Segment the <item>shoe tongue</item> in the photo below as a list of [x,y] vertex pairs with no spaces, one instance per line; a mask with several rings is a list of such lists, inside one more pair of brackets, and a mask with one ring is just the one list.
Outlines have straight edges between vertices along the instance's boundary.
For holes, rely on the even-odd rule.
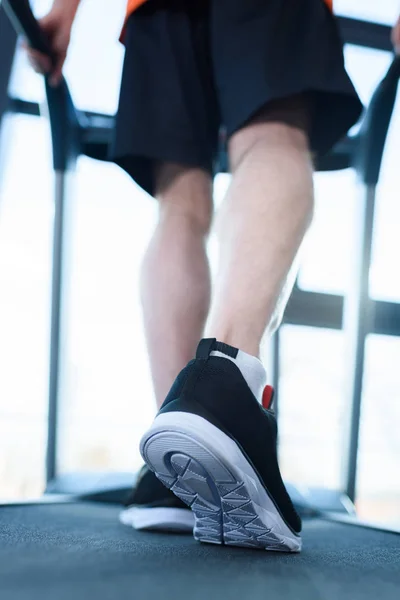
[[273,402],[274,396],[274,390],[272,386],[267,385],[264,389],[263,395],[262,398],[262,405],[264,409],[269,410],[270,410]]

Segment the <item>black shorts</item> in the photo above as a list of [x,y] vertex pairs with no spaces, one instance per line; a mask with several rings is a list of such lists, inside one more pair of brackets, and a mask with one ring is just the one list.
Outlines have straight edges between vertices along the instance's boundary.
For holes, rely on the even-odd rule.
[[363,107],[344,68],[343,49],[336,20],[322,0],[149,0],[128,19],[126,34],[126,50],[112,155],[112,159],[129,173],[137,183],[149,193],[154,195],[154,166],[159,161],[170,161],[213,171],[218,148],[218,131],[224,126],[228,137],[243,126],[268,102],[304,93],[309,94],[312,100],[312,122],[309,134],[312,151],[319,155],[325,154],[359,119]]

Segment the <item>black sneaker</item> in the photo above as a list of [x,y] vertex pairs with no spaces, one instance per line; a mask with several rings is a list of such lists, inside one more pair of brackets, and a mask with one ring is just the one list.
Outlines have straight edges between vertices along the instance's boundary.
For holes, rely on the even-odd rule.
[[125,525],[131,526],[138,530],[154,530],[170,532],[193,532],[194,522],[194,517],[192,512],[187,507],[187,505],[165,487],[145,465],[140,472],[138,478],[136,485],[126,503],[126,507],[120,514],[120,521]]
[[[196,356],[179,375],[149,431],[141,439],[141,452],[144,460],[161,481],[191,508],[195,516],[194,536],[198,541],[279,551],[297,552],[301,550],[301,521],[287,493],[280,474],[277,458],[277,426],[275,417],[268,406],[260,406],[236,364],[230,359],[209,355],[214,349],[235,359],[238,350],[212,339],[200,342]],[[267,387],[264,398],[268,399],[270,395]]]

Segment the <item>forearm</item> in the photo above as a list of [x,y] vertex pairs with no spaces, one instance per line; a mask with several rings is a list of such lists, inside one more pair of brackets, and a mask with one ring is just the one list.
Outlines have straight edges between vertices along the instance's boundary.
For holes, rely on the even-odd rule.
[[74,19],[79,6],[82,0],[54,0],[53,2],[52,11],[61,12],[70,18],[72,23]]

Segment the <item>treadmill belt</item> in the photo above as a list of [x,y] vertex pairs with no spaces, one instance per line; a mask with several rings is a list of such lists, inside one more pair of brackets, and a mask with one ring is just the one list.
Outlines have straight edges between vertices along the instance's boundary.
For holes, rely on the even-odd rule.
[[0,508],[0,600],[113,600],[118,599],[153,600],[248,600],[367,600],[398,600],[400,596],[400,536],[393,534],[319,520],[306,521],[304,525],[304,551],[298,555],[283,554],[199,544],[191,536],[138,532],[117,523],[118,508],[97,504],[80,503],[73,504],[18,506]]

